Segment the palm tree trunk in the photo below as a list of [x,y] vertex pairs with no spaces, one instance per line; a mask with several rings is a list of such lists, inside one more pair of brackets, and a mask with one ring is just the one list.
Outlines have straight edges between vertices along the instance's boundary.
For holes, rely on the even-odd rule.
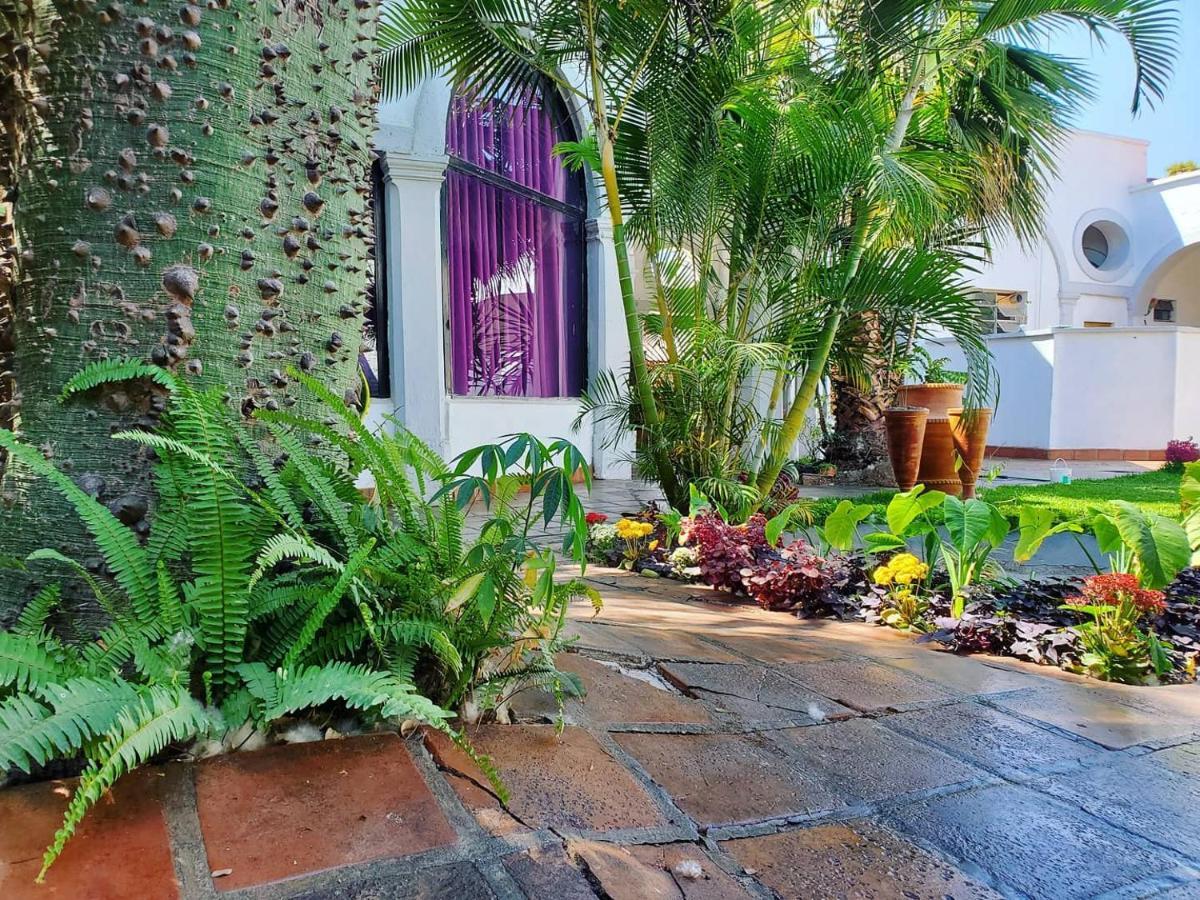
[[666,452],[654,445],[660,418],[653,392],[645,356],[643,335],[633,282],[615,163],[613,141],[607,118],[607,100],[593,54],[592,78],[594,122],[600,151],[601,171],[607,205],[613,229],[613,238],[623,309],[630,349],[630,367],[644,427],[650,432],[651,448],[660,484],[669,502],[678,509],[686,509],[687,495],[681,493],[673,466]]
[[[368,175],[375,97],[370,85],[375,9],[363,0],[332,0],[323,4],[184,3],[179,0],[145,0],[139,5],[56,2],[57,38],[46,50],[45,92],[31,101],[39,126],[13,204],[17,261],[12,294],[13,413],[17,430],[141,533],[147,528],[151,508],[144,453],[108,438],[115,428],[152,426],[164,400],[149,386],[110,387],[64,405],[56,400],[65,380],[91,362],[128,356],[154,362],[206,385],[221,385],[243,413],[298,403],[284,371],[289,364],[310,371],[341,391],[353,391],[372,242]],[[12,467],[3,473],[0,552],[19,555],[45,543],[91,564],[90,542],[64,504],[27,473]],[[0,621],[25,587],[8,579],[0,592]]]

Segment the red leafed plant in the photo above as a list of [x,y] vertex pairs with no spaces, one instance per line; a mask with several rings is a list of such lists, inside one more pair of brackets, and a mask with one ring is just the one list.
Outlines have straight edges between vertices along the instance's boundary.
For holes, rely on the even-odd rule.
[[588,512],[585,516],[585,521],[588,526],[605,523],[609,517],[605,514],[600,512],[592,511],[594,512]]
[[1191,438],[1168,441],[1165,453],[1166,467],[1170,470],[1181,470],[1183,465],[1200,460],[1200,447]]
[[740,574],[745,590],[762,608],[780,610],[803,609],[816,604],[830,588],[830,580],[824,570],[824,559],[813,553],[807,545],[797,541],[773,557],[763,558],[756,566],[744,568]]
[[1164,595],[1161,591],[1142,588],[1135,575],[1122,573],[1111,573],[1092,576],[1084,580],[1080,596],[1068,599],[1070,605],[1119,606],[1127,598],[1142,615],[1160,615],[1166,608]]
[[704,580],[715,588],[737,592],[745,589],[741,572],[756,562],[758,553],[768,548],[765,532],[766,518],[760,514],[751,517],[746,524],[739,526],[729,525],[713,512],[703,512],[696,516],[683,534],[683,543],[693,544],[697,550],[699,567]]

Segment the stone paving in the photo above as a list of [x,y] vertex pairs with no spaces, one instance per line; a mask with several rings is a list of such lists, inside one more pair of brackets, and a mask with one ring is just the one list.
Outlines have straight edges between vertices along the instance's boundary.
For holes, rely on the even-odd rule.
[[777,897],[969,898],[1200,897],[1200,690],[1193,687],[1134,688],[1104,684],[1010,660],[947,655],[884,628],[795,618],[725,601],[710,590],[591,568],[587,575],[606,597],[606,609],[596,618],[581,604],[569,627],[579,640],[561,662],[589,686],[587,699],[569,702],[560,731],[551,704],[535,696],[520,699],[517,724],[474,727],[471,740],[492,758],[512,796],[503,805],[469,759],[438,734],[374,735],[268,749],[152,768],[120,782],[85,823],[41,889],[30,883],[70,792],[71,783],[52,781],[0,791],[0,898],[372,898],[494,898],[732,900]]

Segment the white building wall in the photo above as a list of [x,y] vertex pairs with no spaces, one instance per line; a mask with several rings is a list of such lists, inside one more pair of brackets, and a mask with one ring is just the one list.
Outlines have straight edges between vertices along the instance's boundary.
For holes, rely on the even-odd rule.
[[[441,191],[448,160],[445,153],[445,129],[453,90],[446,78],[434,77],[402,98],[380,104],[376,148],[385,154],[387,245],[376,251],[387,255],[392,402],[372,403],[372,420],[379,421],[392,409],[397,420],[449,459],[472,447],[517,432],[530,432],[546,440],[565,436],[583,450],[599,478],[628,478],[632,436],[622,435],[614,449],[587,419],[576,433],[571,427],[580,407],[578,398],[512,398],[452,396],[447,383],[446,346],[449,325],[443,288],[442,217]],[[589,184],[589,218],[587,229],[588,372],[590,376],[607,369],[622,371],[628,367],[628,347],[610,226],[599,202],[598,185]],[[586,133],[576,108],[578,133]]]

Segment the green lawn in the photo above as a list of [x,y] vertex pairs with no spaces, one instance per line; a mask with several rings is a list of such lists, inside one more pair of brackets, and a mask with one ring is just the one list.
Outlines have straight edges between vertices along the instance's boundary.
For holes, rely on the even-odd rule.
[[[1015,519],[1019,506],[1039,506],[1053,509],[1059,519],[1085,517],[1101,509],[1111,500],[1126,500],[1158,514],[1177,516],[1179,512],[1180,475],[1158,471],[1103,479],[1078,480],[1069,485],[1051,484],[1005,486],[992,488],[981,487],[979,494],[981,498],[998,505]],[[883,490],[852,498],[855,503],[874,505],[881,515],[895,491]],[[819,523],[837,506],[838,498],[822,498],[814,502],[812,510],[815,521]]]
[[1079,480],[1067,485],[1056,484],[1003,486],[980,491],[980,497],[1000,506],[1035,506],[1053,509],[1061,519],[1086,516],[1101,510],[1106,503],[1115,500],[1124,500],[1161,515],[1178,516],[1180,502],[1179,495],[1181,475],[1173,473],[1155,471],[1106,479]]

